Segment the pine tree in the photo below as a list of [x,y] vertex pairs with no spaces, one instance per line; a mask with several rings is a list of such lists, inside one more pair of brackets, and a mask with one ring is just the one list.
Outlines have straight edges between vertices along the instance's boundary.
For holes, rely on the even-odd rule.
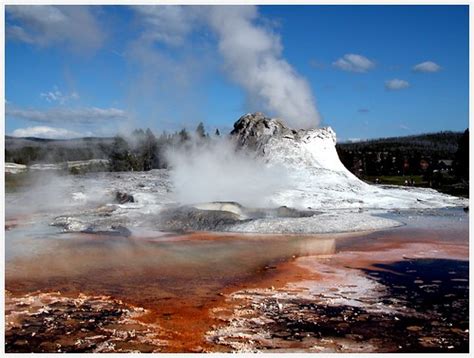
[[205,129],[203,124],[204,123],[200,122],[197,127],[196,129],[196,133],[199,138],[203,138],[206,137]]
[[132,160],[129,146],[124,137],[116,136],[113,142],[113,146],[109,156],[109,165],[111,171],[128,171],[133,169]]
[[189,139],[190,138],[188,133],[184,127],[178,134],[179,138],[181,143],[184,142],[188,141]]
[[455,171],[457,176],[465,180],[469,180],[469,129],[466,129],[462,136],[459,140],[458,145],[458,149],[455,155],[454,166]]
[[157,140],[155,136],[149,128],[145,131],[145,137],[144,139],[142,156],[143,160],[143,170],[146,171],[150,170],[159,166],[158,149],[158,145]]

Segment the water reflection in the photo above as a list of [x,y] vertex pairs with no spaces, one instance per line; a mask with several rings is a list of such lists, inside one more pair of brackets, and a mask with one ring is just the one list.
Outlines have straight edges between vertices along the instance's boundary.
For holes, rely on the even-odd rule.
[[[116,294],[127,296],[154,297],[203,294],[207,296],[226,286],[243,282],[262,270],[263,266],[287,260],[293,256],[317,255],[334,253],[336,248],[335,239],[312,236],[269,236],[201,234],[180,236],[168,235],[126,238],[79,234],[63,234],[60,241],[53,236],[41,239],[31,238],[20,240],[13,239],[8,232],[8,258],[6,268],[6,282],[9,289],[47,290],[52,289],[91,291],[95,293]],[[32,242],[36,243],[36,251],[26,249]]]

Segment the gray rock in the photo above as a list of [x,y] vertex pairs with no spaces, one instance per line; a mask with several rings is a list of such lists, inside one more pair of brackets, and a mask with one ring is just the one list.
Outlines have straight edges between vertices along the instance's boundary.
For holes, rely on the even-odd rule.
[[241,217],[235,213],[221,210],[204,210],[182,205],[181,207],[166,209],[160,213],[159,222],[160,229],[164,231],[218,231],[223,230],[227,227],[248,220],[241,220]]
[[124,204],[130,202],[132,203],[135,202],[133,195],[127,194],[129,193],[121,192],[117,191],[116,194],[115,198],[116,202],[120,204]]
[[285,206],[280,206],[282,207],[277,208],[275,212],[277,217],[287,217],[294,218],[305,217],[309,217],[313,216],[318,213],[316,211],[306,210],[299,210]]
[[234,124],[234,128],[230,133],[241,147],[245,147],[258,151],[267,143],[270,138],[277,136],[283,136],[287,135],[292,136],[296,135],[297,131],[287,128],[280,120],[267,117],[262,112],[255,112],[257,113],[247,114],[243,116],[237,121]]
[[111,226],[110,229],[102,230],[98,230],[93,228],[89,228],[80,232],[84,233],[111,236],[130,237],[132,234],[130,230],[123,226],[120,225],[116,226]]

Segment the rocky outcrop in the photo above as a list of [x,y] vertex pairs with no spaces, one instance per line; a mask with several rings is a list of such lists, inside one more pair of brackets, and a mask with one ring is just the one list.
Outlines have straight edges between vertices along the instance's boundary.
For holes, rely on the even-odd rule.
[[277,220],[285,218],[309,218],[320,213],[308,210],[299,210],[283,206],[275,209],[259,208],[249,208],[235,202],[210,202],[178,207],[168,208],[160,212],[159,226],[160,230],[165,231],[231,231],[240,225],[251,225],[246,227],[252,227],[254,221],[273,219]]
[[288,128],[280,119],[270,118],[259,112],[251,114],[247,114],[243,116],[234,124],[234,128],[231,135],[238,145],[251,151],[255,151],[269,162],[283,164],[286,166],[296,166],[303,170],[301,166],[310,167],[347,173],[352,176],[343,165],[340,161],[335,148],[336,140],[336,133],[329,127],[317,129],[302,130],[304,129],[296,130]]
[[219,231],[225,231],[226,228],[232,225],[243,222],[241,216],[233,212],[221,210],[205,210],[187,206],[180,207],[165,209],[160,213],[159,222],[160,230],[165,231]]
[[115,197],[115,201],[120,204],[130,203],[134,203],[135,201],[134,196],[127,193],[118,191],[117,190]]
[[246,114],[234,123],[234,128],[230,133],[241,147],[246,147],[253,150],[261,150],[272,137],[280,137],[287,136],[292,138],[298,133],[297,131],[288,129],[281,120],[269,118],[260,112],[250,114]]
[[301,209],[309,208],[319,210],[344,209],[372,209],[434,208],[439,207],[467,205],[465,200],[443,194],[431,189],[419,188],[403,188],[397,187],[383,188],[365,183],[359,179],[346,169],[340,160],[335,147],[336,141],[336,134],[330,127],[304,130],[295,130],[287,127],[282,120],[268,117],[261,112],[247,114],[238,119],[231,133],[231,137],[238,147],[253,152],[268,165],[283,168],[288,175],[286,179],[285,187],[272,197],[272,203],[276,206],[286,206]]

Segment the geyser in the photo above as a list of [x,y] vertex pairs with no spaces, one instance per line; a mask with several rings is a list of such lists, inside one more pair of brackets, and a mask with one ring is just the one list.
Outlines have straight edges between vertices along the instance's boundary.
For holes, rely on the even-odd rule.
[[236,122],[229,138],[214,140],[207,146],[194,146],[190,149],[169,154],[172,165],[171,179],[175,187],[176,199],[183,203],[190,203],[216,201],[236,201],[246,206],[255,207],[262,206],[273,207],[286,206],[299,209],[325,210],[338,209],[382,209],[427,208],[462,205],[460,199],[443,194],[431,189],[385,188],[363,182],[346,169],[339,158],[335,147],[336,135],[331,128],[300,130],[288,128],[282,120],[267,117],[261,113],[245,114]]
[[201,142],[197,139],[193,139],[189,145],[176,149],[169,149],[166,153],[167,160],[170,164],[171,168],[170,178],[174,186],[175,201],[185,204],[219,201],[236,201],[247,206],[273,206],[271,199],[278,190],[285,188],[288,184],[286,170],[277,165],[268,167],[263,160],[251,151],[237,147],[235,142],[230,136],[221,138],[212,138],[205,142]]

